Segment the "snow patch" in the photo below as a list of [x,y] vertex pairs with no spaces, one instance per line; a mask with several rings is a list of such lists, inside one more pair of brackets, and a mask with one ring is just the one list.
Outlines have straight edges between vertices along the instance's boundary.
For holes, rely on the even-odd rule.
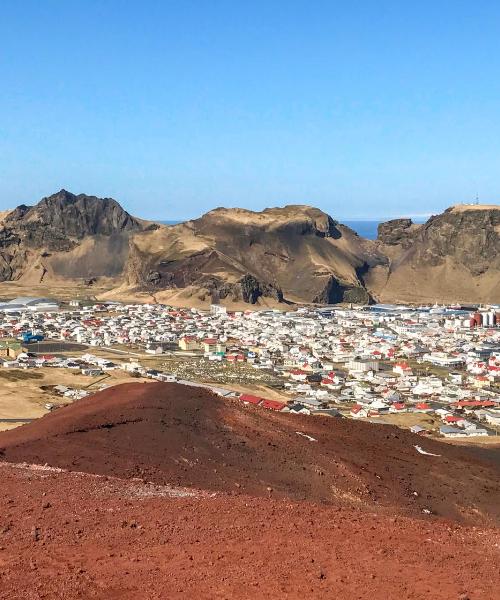
[[312,442],[314,442],[318,440],[311,436],[302,432],[298,432],[297,430],[296,434],[306,438],[307,439]]
[[414,446],[417,451],[418,452],[423,455],[438,457],[442,456],[441,455],[430,453],[424,450],[421,446],[417,445]]

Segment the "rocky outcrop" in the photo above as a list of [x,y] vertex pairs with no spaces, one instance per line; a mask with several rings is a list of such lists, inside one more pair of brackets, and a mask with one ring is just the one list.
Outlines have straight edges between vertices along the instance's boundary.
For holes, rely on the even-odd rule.
[[274,284],[270,283],[265,283],[258,281],[253,275],[247,274],[237,283],[241,289],[241,299],[245,302],[252,304],[255,304],[259,298],[263,296],[271,298],[279,302],[283,302],[283,294],[280,288]]
[[75,195],[65,190],[61,190],[57,193],[42,199],[37,205],[30,207],[22,205],[10,213],[5,220],[6,227],[16,230],[25,231],[28,240],[34,244],[44,245],[47,237],[74,239],[80,240],[89,235],[103,235],[107,236],[124,231],[139,231],[142,227],[141,222],[130,215],[115,200],[108,198],[101,199],[94,196],[88,196],[84,194]]
[[335,277],[331,276],[325,287],[313,300],[314,303],[321,304],[355,303],[358,304],[369,304],[372,300],[369,293],[367,291],[362,285],[355,286],[338,281]]
[[405,218],[403,219],[395,219],[382,223],[378,225],[378,234],[377,239],[384,244],[391,245],[400,245],[407,248],[410,245],[418,225],[416,226],[411,219]]
[[0,230],[0,248],[6,248],[14,245],[18,245],[22,239],[16,233],[15,231],[10,228],[5,228]]
[[277,284],[258,280],[253,274],[246,273],[237,282],[228,282],[223,276],[212,273],[216,264],[223,264],[218,252],[211,250],[207,252],[196,253],[181,260],[161,260],[154,263],[156,269],[148,271],[143,268],[149,262],[147,257],[135,262],[138,266],[138,271],[133,278],[135,284],[153,293],[163,290],[180,290],[188,288],[196,288],[204,298],[208,298],[214,302],[228,300],[232,302],[244,302],[255,305],[260,297],[273,299],[278,302],[283,302],[283,293]]

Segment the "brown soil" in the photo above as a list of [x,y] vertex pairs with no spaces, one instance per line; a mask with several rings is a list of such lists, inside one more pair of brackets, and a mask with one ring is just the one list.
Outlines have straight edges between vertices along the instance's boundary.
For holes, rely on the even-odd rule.
[[10,370],[0,370],[0,379],[1,379],[13,382],[28,380],[42,379],[43,377],[40,373],[24,370],[14,369]]
[[493,600],[498,592],[499,539],[497,530],[465,527],[433,518],[425,521],[300,502],[216,493],[184,497],[184,490],[167,489],[134,481],[0,464],[0,598],[4,600],[47,599],[142,600],[194,598],[257,599],[263,598],[369,600]]
[[[103,391],[52,413],[33,423],[0,434],[0,458],[10,462],[29,462],[124,478],[140,477],[156,483],[264,497],[283,498],[363,508],[380,513],[412,515],[424,518],[429,513],[471,523],[497,523],[500,519],[500,477],[496,449],[483,448],[481,452],[424,439],[392,426],[355,422],[350,420],[277,414],[259,408],[245,407],[237,400],[224,400],[204,390],[175,384],[155,383],[127,383]],[[439,456],[422,455],[416,451],[415,444]],[[311,441],[296,432],[306,433],[317,441]]]

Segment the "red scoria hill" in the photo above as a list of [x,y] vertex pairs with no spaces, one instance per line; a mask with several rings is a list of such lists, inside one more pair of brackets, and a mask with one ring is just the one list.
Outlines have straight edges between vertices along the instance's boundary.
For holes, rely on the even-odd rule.
[[[218,397],[203,389],[169,383],[131,383],[108,388],[24,426],[0,434],[0,598],[305,598],[446,598],[493,599],[498,583],[500,502],[499,467],[494,450],[477,450],[426,440],[395,427],[331,418],[279,414]],[[422,445],[428,454],[420,454],[414,446]]]

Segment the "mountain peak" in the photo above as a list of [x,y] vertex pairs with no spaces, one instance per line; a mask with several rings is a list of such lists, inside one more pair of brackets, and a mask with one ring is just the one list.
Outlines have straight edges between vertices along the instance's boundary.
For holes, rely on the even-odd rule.
[[9,214],[6,220],[10,226],[31,229],[36,224],[52,231],[57,231],[69,238],[81,239],[88,235],[111,235],[117,232],[143,229],[141,222],[130,215],[116,200],[109,198],[100,198],[83,194],[76,195],[62,188],[60,191],[49,196],[42,198],[39,203],[33,206],[20,205]]

